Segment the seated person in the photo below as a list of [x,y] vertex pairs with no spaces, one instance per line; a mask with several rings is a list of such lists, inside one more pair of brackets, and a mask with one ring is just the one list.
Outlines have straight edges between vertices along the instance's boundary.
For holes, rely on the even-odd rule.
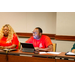
[[75,53],[75,44],[74,42],[72,49],[71,47],[71,52]]
[[32,43],[36,51],[44,51],[48,52],[49,51],[53,51],[53,45],[50,38],[48,36],[44,35],[42,35],[42,29],[40,27],[36,27],[33,31],[33,36],[26,41],[26,43]]
[[9,24],[7,24],[3,26],[0,31],[0,49],[9,49],[14,48],[18,49],[18,46],[19,42],[16,34],[12,28]]

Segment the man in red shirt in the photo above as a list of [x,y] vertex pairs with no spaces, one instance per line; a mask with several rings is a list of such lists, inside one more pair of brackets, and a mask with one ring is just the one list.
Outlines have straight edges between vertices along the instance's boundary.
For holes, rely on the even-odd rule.
[[53,51],[53,45],[50,38],[48,36],[44,35],[42,35],[42,29],[40,27],[36,27],[33,31],[33,36],[26,41],[26,43],[32,43],[36,51],[47,51],[45,52],[49,51]]

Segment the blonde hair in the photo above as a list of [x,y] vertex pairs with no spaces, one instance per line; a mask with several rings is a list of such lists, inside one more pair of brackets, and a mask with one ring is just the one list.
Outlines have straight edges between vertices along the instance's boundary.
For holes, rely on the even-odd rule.
[[9,29],[8,38],[7,36],[7,41],[10,41],[10,43],[13,38],[13,34],[15,34],[16,36],[16,34],[13,29],[9,24],[6,24],[1,28],[0,33],[0,38],[1,40],[4,35],[3,32],[3,28],[6,27],[10,28]]

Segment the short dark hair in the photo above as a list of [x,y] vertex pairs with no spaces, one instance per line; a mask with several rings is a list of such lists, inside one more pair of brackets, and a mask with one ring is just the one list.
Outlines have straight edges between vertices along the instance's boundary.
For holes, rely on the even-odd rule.
[[43,33],[42,29],[39,27],[34,28],[39,30],[39,33]]

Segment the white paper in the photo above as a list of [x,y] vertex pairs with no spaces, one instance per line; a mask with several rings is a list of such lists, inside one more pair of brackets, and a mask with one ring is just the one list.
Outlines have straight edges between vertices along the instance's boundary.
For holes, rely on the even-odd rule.
[[48,52],[46,53],[53,54],[60,54],[62,52]]
[[68,51],[67,55],[75,55],[75,53],[69,52]]
[[39,52],[39,54],[60,54],[62,52]]
[[39,54],[49,54],[46,52],[39,52]]

